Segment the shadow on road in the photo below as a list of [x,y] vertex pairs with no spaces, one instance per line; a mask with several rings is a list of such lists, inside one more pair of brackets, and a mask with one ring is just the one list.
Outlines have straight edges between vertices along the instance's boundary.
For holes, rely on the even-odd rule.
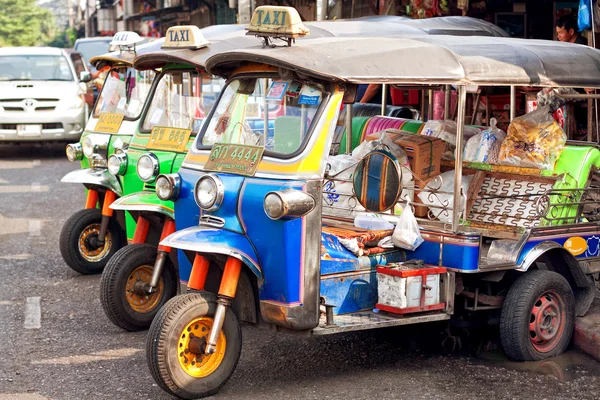
[[64,142],[50,143],[46,142],[40,143],[27,143],[23,144],[19,143],[9,144],[0,144],[0,159],[17,159],[30,158],[45,159],[66,158],[65,153],[65,149],[66,143]]

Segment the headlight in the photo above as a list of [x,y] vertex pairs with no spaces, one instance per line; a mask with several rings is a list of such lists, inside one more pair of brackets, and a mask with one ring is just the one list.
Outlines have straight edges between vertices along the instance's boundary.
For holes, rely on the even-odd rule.
[[224,193],[224,187],[220,178],[214,175],[205,175],[197,181],[195,189],[195,200],[199,207],[208,212],[216,211],[222,204]]
[[117,153],[119,154],[114,154],[109,157],[107,164],[109,173],[115,176],[120,175],[124,175],[127,169],[127,155],[124,153]]
[[269,218],[274,220],[283,219],[290,219],[303,216],[313,210],[316,204],[315,199],[307,193],[294,189],[284,189],[286,190],[270,192],[265,196],[263,205],[265,212]]
[[83,153],[86,157],[91,158],[94,153],[94,146],[91,138],[89,136],[85,138],[84,138],[82,142],[82,147]]
[[74,99],[70,107],[68,108],[75,109],[79,109],[83,107],[85,103],[85,99],[83,94],[80,94]]
[[148,153],[141,156],[138,161],[137,166],[137,173],[140,179],[145,182],[150,182],[154,180],[159,173],[159,162],[156,156],[152,153]]
[[162,200],[176,200],[178,197],[181,185],[181,179],[179,174],[169,174],[167,175],[159,175],[156,181],[155,189],[158,197]]
[[70,144],[66,146],[66,155],[69,161],[73,162],[77,160],[81,160],[83,157],[83,153],[81,144],[77,143],[73,143],[75,144]]

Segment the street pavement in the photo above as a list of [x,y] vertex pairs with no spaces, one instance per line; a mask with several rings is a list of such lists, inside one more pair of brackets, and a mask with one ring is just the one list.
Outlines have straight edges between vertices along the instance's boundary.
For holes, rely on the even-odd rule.
[[[0,400],[91,399],[171,399],[154,383],[146,366],[144,347],[146,332],[127,333],[112,325],[102,311],[99,300],[99,276],[80,276],[64,264],[58,249],[58,237],[65,220],[84,205],[84,189],[78,185],[60,183],[61,176],[79,167],[66,161],[62,145],[0,146]],[[473,347],[463,337],[461,349],[448,354],[449,342],[442,342],[444,328],[438,324],[310,338],[279,334],[244,326],[244,344],[238,369],[215,399],[470,399],[597,399],[600,392],[600,364],[574,350],[554,359],[536,363],[509,363],[499,349],[494,334],[481,334],[484,351],[473,356]]]

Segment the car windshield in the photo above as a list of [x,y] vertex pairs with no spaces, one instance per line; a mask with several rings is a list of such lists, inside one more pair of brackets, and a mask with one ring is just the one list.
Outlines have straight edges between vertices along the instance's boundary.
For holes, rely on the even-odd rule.
[[203,122],[215,103],[224,85],[224,81],[211,75],[192,72],[171,71],[164,74],[161,78],[153,95],[151,104],[145,116],[142,129],[148,132],[156,126],[192,129],[193,134],[198,133]]
[[202,138],[198,143],[199,148],[210,146],[216,143],[238,144],[264,146],[266,150],[285,155],[293,154],[300,149],[315,117],[323,98],[323,92],[302,82],[278,80],[270,78],[245,78],[231,81],[222,96]]
[[111,69],[104,83],[101,94],[96,104],[94,115],[96,116],[101,113],[111,113],[124,114],[126,118],[135,119],[140,116],[145,101],[150,91],[155,74],[153,71],[138,71],[132,68],[121,67]]
[[35,80],[35,81],[42,80],[73,81],[74,79],[73,73],[66,58],[60,55],[11,55],[9,56],[0,56],[0,81]]
[[109,44],[110,40],[95,40],[93,41],[84,41],[77,43],[75,50],[83,55],[85,61],[89,64],[89,61],[92,57],[101,55],[109,52]]

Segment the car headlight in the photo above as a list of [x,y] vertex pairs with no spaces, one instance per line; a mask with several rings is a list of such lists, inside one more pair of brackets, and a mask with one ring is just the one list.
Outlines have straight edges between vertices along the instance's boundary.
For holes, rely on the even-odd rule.
[[263,206],[264,210],[268,217],[274,220],[283,219],[290,219],[304,216],[315,208],[316,203],[313,197],[306,193],[295,189],[286,189],[281,191],[268,192],[264,199]]
[[83,159],[83,152],[82,147],[80,143],[74,143],[72,144],[68,144],[66,147],[66,155],[69,161],[72,162]]
[[81,141],[83,154],[88,158],[92,157],[94,153],[94,145],[92,140],[89,136],[85,138],[84,138],[82,142]]
[[76,97],[75,98],[69,108],[72,109],[81,109],[85,104],[85,99],[83,94],[81,94]]
[[179,174],[169,174],[167,175],[159,175],[156,181],[155,188],[157,196],[162,200],[176,200],[178,197],[181,185],[181,179]]
[[115,176],[120,175],[124,175],[127,169],[127,163],[128,161],[126,153],[117,153],[119,154],[114,154],[109,157],[107,164],[108,170],[111,174]]
[[141,156],[138,161],[137,166],[137,172],[138,176],[142,181],[146,182],[150,182],[154,180],[159,173],[159,161],[157,157],[152,153],[148,153]]
[[195,194],[195,200],[199,207],[208,212],[216,211],[222,204],[224,193],[224,187],[222,181],[216,175],[209,174],[202,177],[197,181],[194,192]]

